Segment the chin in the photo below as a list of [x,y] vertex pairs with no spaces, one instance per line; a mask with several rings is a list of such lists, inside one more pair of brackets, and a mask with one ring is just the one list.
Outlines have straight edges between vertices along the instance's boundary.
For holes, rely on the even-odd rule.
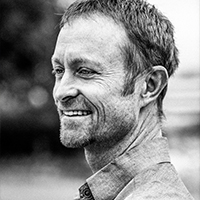
[[78,131],[66,130],[62,130],[61,128],[60,133],[60,140],[62,144],[66,147],[71,148],[83,148],[88,146],[92,144],[93,142],[91,138],[86,135],[83,131]]

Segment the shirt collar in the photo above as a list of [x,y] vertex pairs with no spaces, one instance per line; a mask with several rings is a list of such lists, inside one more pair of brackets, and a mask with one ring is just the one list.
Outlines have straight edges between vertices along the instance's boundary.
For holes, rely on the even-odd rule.
[[[165,162],[171,162],[169,157],[167,139],[163,137],[157,138],[153,140],[149,141],[141,146],[135,147],[130,149],[113,161],[107,165],[87,179],[85,184],[79,189],[80,195],[85,200],[93,199],[98,200],[114,199],[117,195],[125,186],[128,182],[132,179],[140,172],[144,169],[152,165]],[[87,191],[85,197],[85,193],[81,191]]]

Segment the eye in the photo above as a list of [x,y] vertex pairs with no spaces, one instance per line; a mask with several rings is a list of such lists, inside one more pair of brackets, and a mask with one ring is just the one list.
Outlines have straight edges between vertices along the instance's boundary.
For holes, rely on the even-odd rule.
[[95,71],[88,68],[79,68],[76,73],[78,76],[85,78],[90,78],[95,74],[97,73]]
[[57,67],[52,70],[52,74],[56,76],[61,76],[63,74],[65,70],[64,69],[60,67]]

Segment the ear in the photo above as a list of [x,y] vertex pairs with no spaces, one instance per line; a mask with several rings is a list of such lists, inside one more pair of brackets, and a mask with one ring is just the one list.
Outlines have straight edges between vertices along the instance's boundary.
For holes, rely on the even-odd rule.
[[144,83],[141,93],[142,101],[142,107],[146,106],[146,105],[155,100],[156,100],[159,95],[164,88],[167,84],[168,80],[168,73],[166,69],[162,66],[155,66],[152,68],[152,72],[148,75],[147,76]]

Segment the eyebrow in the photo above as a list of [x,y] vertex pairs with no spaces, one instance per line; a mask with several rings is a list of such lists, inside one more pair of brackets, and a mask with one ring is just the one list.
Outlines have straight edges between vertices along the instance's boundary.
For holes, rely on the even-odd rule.
[[[79,57],[81,58],[71,58],[67,60],[67,62],[69,65],[70,66],[76,66],[81,64],[85,64],[88,63],[94,65],[92,66],[97,66],[97,67],[101,66],[101,63],[100,62],[91,60],[92,59],[83,58]],[[60,64],[58,65],[63,65],[62,62],[61,63],[59,59],[52,56],[51,60],[52,64],[55,63]]]
[[60,65],[62,65],[62,64],[59,59],[52,56],[51,61],[52,65],[54,63],[56,63]]
[[69,65],[74,66],[82,64],[84,64],[88,63],[96,66],[100,66],[101,64],[98,62],[85,58],[76,58],[74,59],[69,59],[68,61]]

